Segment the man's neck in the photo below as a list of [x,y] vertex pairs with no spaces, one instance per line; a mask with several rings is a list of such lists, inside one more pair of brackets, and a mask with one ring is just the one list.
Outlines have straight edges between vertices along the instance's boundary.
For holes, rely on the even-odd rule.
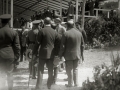
[[2,27],[9,27],[9,24],[3,24]]
[[49,23],[48,25],[44,25],[47,26],[51,26]]

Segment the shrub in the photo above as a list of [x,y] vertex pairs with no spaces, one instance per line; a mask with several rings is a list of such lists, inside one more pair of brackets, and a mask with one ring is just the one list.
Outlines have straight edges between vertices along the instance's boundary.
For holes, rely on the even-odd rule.
[[[95,38],[97,42],[102,43],[100,44],[105,44],[109,42],[109,46],[112,45],[117,45],[118,43],[117,39],[116,41],[115,39],[119,38],[120,36],[120,18],[119,18],[116,16],[111,16],[110,18],[102,17],[96,18],[98,19],[94,18],[90,19],[91,18],[86,19],[85,22],[85,27],[84,25],[86,33],[88,38],[87,40],[89,44],[93,46],[94,45],[94,41],[93,39]],[[112,40],[114,37],[114,41],[113,43]],[[95,43],[97,44],[96,41]]]
[[80,90],[120,90],[120,58],[118,53],[117,52],[117,57],[115,58],[112,52],[111,55],[111,66],[106,66],[104,62],[101,66],[98,66],[94,67],[94,73],[93,71],[94,77],[94,82],[90,82],[89,79],[89,78],[84,82],[83,83],[82,89]]

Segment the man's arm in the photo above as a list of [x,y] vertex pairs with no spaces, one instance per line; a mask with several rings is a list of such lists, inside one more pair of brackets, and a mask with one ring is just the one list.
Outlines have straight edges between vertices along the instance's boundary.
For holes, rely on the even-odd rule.
[[54,47],[54,52],[55,50],[54,54],[55,52],[55,56],[58,56],[58,54],[60,50],[61,38],[63,37],[59,34],[57,34],[56,37]]
[[19,62],[18,61],[20,54],[20,46],[19,37],[17,33],[15,31],[15,36],[13,41],[13,45],[12,45],[15,56],[15,62]]
[[36,36],[36,41],[34,46],[32,54],[35,55],[37,55],[38,50],[42,40],[42,34],[41,29],[38,33],[37,38]]
[[[81,45],[80,48],[81,48],[81,58],[82,58],[82,63],[84,61],[84,55],[83,55],[83,51],[84,51],[84,39],[83,39],[83,36],[81,36]],[[82,35],[82,34],[81,34]]]
[[65,50],[65,48],[66,36],[67,35],[63,34],[62,37],[60,48],[59,55],[60,59],[63,55]]

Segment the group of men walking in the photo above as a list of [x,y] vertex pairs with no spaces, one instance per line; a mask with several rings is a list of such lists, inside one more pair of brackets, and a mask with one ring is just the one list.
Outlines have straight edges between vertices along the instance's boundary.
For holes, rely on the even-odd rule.
[[[65,65],[66,71],[68,78],[68,84],[64,85],[67,87],[78,86],[78,67],[79,61],[80,61],[83,54],[84,40],[83,36],[87,37],[86,36],[85,33],[83,30],[79,31],[78,28],[75,27],[75,24],[73,20],[71,19],[68,20],[66,24],[66,28],[61,25],[62,20],[58,16],[53,22],[50,17],[46,17],[44,20],[44,28],[40,28],[39,25],[40,22],[35,21],[33,24],[33,29],[29,31],[28,31],[26,39],[28,49],[31,50],[32,54],[30,65],[32,77],[33,79],[36,78],[35,72],[34,74],[33,71],[35,71],[35,65],[37,61],[38,63],[37,68],[38,66],[37,72],[38,74],[36,86],[34,90],[42,90],[42,84],[44,69],[44,67],[45,63],[48,69],[48,76],[47,85],[48,89],[51,89],[52,84],[55,84],[57,80],[57,74],[61,63],[62,61],[62,65],[64,61]],[[20,55],[20,44],[19,40],[20,40],[16,31],[13,31],[9,26],[9,21],[11,17],[10,15],[2,15],[0,18],[2,22],[2,27],[0,30],[0,71],[1,71],[7,74],[8,78],[8,86],[9,90],[13,90],[13,85],[12,72],[14,63],[13,62],[17,63]],[[22,42],[22,46],[21,49],[24,48],[25,44],[24,46]],[[23,24],[22,28],[25,29],[25,28]],[[39,60],[36,59],[39,57]]]

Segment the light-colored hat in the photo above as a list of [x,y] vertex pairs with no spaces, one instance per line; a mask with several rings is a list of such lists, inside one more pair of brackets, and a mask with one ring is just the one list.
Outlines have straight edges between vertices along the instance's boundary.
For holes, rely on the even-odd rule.
[[32,22],[34,24],[38,24],[42,21],[40,20],[36,20]]

